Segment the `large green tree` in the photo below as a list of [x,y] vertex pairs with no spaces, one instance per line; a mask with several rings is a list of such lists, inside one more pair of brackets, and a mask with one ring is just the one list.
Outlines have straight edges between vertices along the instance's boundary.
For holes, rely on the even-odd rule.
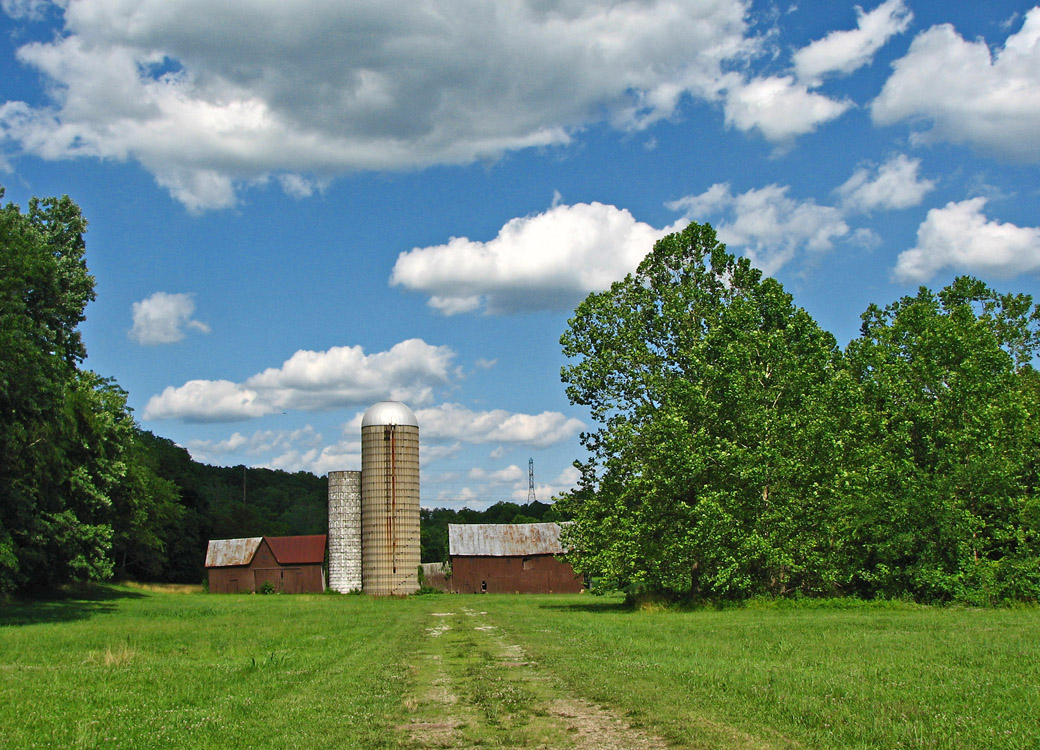
[[591,458],[583,464],[580,488],[560,501],[577,522],[570,530],[571,558],[581,572],[605,574],[621,583],[648,589],[707,596],[743,596],[760,592],[829,591],[841,586],[846,568],[832,534],[841,520],[818,488],[829,483],[840,448],[830,434],[824,400],[840,356],[834,341],[776,282],[727,252],[709,225],[692,225],[659,241],[635,271],[605,292],[591,294],[581,303],[561,340],[565,354],[574,360],[561,371],[571,402],[588,407],[599,428],[582,436]]
[[79,367],[86,355],[78,328],[88,303],[94,299],[94,282],[84,262],[86,223],[78,206],[67,197],[31,200],[26,214],[10,203],[0,208],[0,593],[58,585],[68,581],[108,577],[112,572],[157,571],[165,563],[162,531],[180,516],[176,487],[160,479],[140,458],[139,432],[126,405],[126,394],[111,381]]
[[933,600],[989,601],[1040,597],[1040,504],[1036,498],[1040,432],[1040,381],[1032,363],[1040,349],[1040,311],[1027,295],[999,295],[976,279],[963,276],[937,294],[924,288],[883,308],[872,305],[863,315],[862,335],[847,347],[847,369],[860,390],[859,414],[843,463],[857,514],[857,528],[849,543],[858,555],[856,577],[863,593]]
[[106,557],[111,531],[101,519],[103,502],[86,491],[70,498],[66,492],[77,479],[65,451],[72,419],[68,406],[77,386],[77,366],[86,355],[77,328],[83,319],[85,306],[94,297],[93,279],[86,270],[82,234],[87,226],[77,206],[69,198],[32,200],[25,215],[13,203],[0,207],[0,498],[0,591],[76,577],[103,575],[109,571]]

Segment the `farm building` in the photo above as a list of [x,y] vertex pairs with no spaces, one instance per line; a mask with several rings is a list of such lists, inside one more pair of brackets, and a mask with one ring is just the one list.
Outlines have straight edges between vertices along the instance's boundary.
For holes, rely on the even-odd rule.
[[583,579],[575,574],[571,565],[554,557],[565,551],[560,541],[561,525],[556,523],[534,523],[530,524],[449,524],[449,551],[452,566],[451,589],[459,593],[574,593],[583,590]]
[[278,593],[321,593],[325,588],[324,565],[327,535],[280,537],[258,537],[235,539],[209,540],[205,566],[207,570],[210,593],[230,593],[258,591],[269,582]]

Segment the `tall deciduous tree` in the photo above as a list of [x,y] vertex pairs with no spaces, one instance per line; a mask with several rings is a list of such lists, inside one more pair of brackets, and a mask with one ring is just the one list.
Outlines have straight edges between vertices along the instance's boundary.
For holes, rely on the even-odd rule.
[[828,430],[823,399],[840,356],[832,336],[820,329],[805,311],[794,306],[780,284],[727,252],[709,225],[693,225],[658,242],[633,275],[582,301],[561,340],[565,355],[576,360],[561,371],[571,401],[589,408],[600,429],[582,436],[592,458],[582,466],[581,487],[561,501],[577,522],[569,533],[573,560],[580,571],[607,574],[619,581],[651,589],[716,596],[831,590],[841,585],[845,568],[829,528],[840,523],[817,489],[832,477],[835,454],[841,450]]
[[1040,507],[1036,498],[1040,413],[1038,377],[1031,363],[1040,349],[1040,311],[1026,295],[998,295],[977,279],[962,277],[936,295],[925,288],[882,309],[872,305],[863,315],[862,335],[847,348],[847,367],[861,389],[865,417],[846,460],[850,475],[857,476],[858,508],[862,520],[856,538],[862,554],[857,575],[865,593],[910,596],[925,600],[991,601],[1006,598],[1036,598],[1040,593]]
[[162,529],[179,515],[176,489],[138,459],[137,428],[126,405],[126,394],[111,381],[78,367],[86,355],[78,329],[87,304],[94,298],[94,281],[85,267],[83,234],[87,225],[77,205],[67,198],[32,199],[25,214],[12,203],[0,208],[0,593],[107,576],[113,572],[113,541],[123,569],[157,570],[163,561]]
[[0,590],[107,572],[104,555],[111,531],[100,522],[90,500],[87,507],[76,507],[80,498],[70,501],[64,492],[74,478],[64,450],[68,426],[67,399],[76,386],[77,366],[85,354],[77,328],[87,303],[94,298],[93,279],[86,270],[82,234],[87,225],[76,205],[67,198],[31,201],[27,214],[11,203],[0,209],[0,497]]

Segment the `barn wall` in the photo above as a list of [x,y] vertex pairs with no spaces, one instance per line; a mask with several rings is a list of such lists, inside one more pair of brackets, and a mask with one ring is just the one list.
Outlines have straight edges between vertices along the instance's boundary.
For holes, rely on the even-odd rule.
[[236,593],[255,590],[253,571],[246,566],[235,566],[231,567],[208,568],[208,584],[210,593]]
[[483,591],[490,593],[577,593],[584,589],[582,578],[575,575],[571,564],[557,560],[552,554],[519,557],[456,556],[452,558],[452,590],[459,593],[479,593]]
[[282,593],[321,593],[323,589],[323,582],[321,566],[317,565],[289,565],[270,568],[253,568],[256,590],[260,589],[266,582],[270,582],[276,591]]
[[208,569],[209,591],[213,593],[233,593],[257,591],[269,581],[277,592],[286,593],[321,593],[324,589],[323,565],[317,564],[279,565],[270,547],[264,539],[259,546],[249,566],[234,566]]

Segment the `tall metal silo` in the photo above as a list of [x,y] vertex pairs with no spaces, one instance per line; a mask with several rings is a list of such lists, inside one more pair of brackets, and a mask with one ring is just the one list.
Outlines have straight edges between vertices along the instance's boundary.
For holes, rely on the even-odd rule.
[[361,502],[362,484],[360,471],[329,471],[328,478],[328,584],[330,589],[343,593],[362,589],[362,513]]
[[413,593],[419,589],[417,569],[420,563],[419,434],[416,416],[405,404],[394,401],[382,401],[369,408],[362,421],[362,587],[364,592],[371,595],[401,595]]

